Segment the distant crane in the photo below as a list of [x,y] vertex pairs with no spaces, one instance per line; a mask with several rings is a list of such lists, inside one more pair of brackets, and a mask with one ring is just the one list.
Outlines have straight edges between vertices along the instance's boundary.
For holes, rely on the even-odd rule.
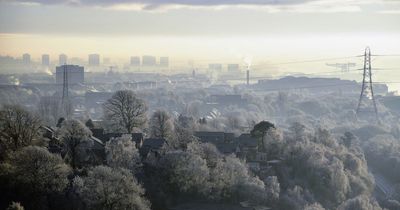
[[356,63],[351,63],[347,62],[349,63],[335,63],[331,64],[327,63],[326,65],[332,67],[338,68],[341,69],[342,72],[349,72],[350,68],[351,68],[356,66]]

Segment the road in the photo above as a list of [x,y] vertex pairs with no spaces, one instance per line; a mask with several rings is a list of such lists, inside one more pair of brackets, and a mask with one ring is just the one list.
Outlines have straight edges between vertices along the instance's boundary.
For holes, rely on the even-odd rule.
[[375,171],[369,171],[369,172],[375,179],[376,188],[383,193],[386,198],[390,198],[393,195],[394,191],[394,183],[392,183],[387,179],[384,177],[379,173]]

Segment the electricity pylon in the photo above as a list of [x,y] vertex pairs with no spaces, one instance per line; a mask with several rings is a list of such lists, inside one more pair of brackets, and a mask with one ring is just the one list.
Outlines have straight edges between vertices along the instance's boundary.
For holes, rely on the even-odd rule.
[[[363,79],[361,92],[356,112],[357,116],[359,116],[361,112],[367,112],[371,113],[373,112],[378,123],[378,113],[375,99],[373,90],[372,79],[371,57],[370,47],[366,47],[364,55],[364,56]],[[373,108],[373,110],[371,106],[371,102],[372,102]]]
[[63,84],[62,101],[62,105],[65,106],[65,103],[68,102],[68,95],[69,91],[68,82],[68,76],[67,67],[65,63],[63,66]]
[[65,63],[63,66],[63,89],[61,103],[61,107],[63,111],[63,115],[68,118],[71,114],[72,105],[69,99],[69,90],[68,71],[68,67]]

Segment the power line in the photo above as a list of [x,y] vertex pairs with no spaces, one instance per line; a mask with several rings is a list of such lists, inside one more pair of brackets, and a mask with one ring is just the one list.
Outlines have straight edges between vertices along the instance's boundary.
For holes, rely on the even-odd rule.
[[400,54],[388,54],[386,55],[370,55],[373,56],[386,57],[395,57],[400,56]]
[[358,85],[358,83],[350,83],[346,84],[346,83],[344,84],[332,84],[322,85],[306,86],[293,87],[281,88],[261,89],[264,91],[276,91],[283,90],[300,89],[308,89],[324,87],[341,86],[351,86]]
[[377,81],[379,82],[373,82],[371,83],[384,84],[400,84],[400,81],[390,81],[386,82],[382,81]]
[[[279,65],[294,64],[305,63],[320,62],[325,61],[338,60],[354,58],[358,57],[356,56],[349,56],[347,57],[342,57],[326,58],[321,59],[305,60],[292,61],[288,62],[277,63],[267,64],[270,65]],[[253,65],[256,66],[258,65]]]

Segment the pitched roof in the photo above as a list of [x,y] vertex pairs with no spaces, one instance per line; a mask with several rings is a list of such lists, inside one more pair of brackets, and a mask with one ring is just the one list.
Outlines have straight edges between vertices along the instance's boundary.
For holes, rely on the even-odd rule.
[[259,144],[258,143],[257,139],[251,136],[251,134],[247,133],[243,134],[241,134],[237,139],[239,146],[250,147],[255,147]]
[[159,149],[167,143],[165,139],[163,138],[148,138],[144,140],[142,147],[151,147],[153,149]]
[[220,143],[216,145],[215,145],[220,152],[224,154],[229,154],[234,153],[236,152],[237,144],[235,143]]
[[200,132],[195,132],[195,134],[194,135],[200,139],[203,142],[217,143],[224,142],[230,142],[234,140],[234,134],[232,133],[218,132],[202,131],[198,131]]
[[90,136],[90,138],[93,142],[98,144],[102,146],[104,146],[104,143],[99,139],[93,136]]
[[151,150],[158,150],[162,148],[163,146],[167,144],[166,140],[162,138],[148,138],[144,140],[143,144],[140,148],[139,151],[142,157],[148,156],[147,155],[150,151]]

